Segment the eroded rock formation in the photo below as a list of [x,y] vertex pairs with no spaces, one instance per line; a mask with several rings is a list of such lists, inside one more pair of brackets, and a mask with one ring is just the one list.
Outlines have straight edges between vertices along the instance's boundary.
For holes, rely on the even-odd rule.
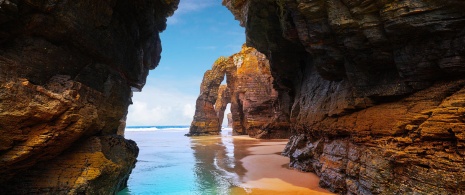
[[284,153],[291,158],[291,166],[304,170],[316,172],[321,178],[321,185],[341,194],[465,194],[465,106],[464,101],[465,45],[465,17],[463,1],[399,1],[395,0],[371,1],[325,0],[310,1],[288,0],[223,0],[223,4],[227,6],[246,29],[247,44],[267,55],[283,112],[288,109],[293,135]]
[[[252,137],[261,138],[289,138],[289,126],[288,115],[279,111],[278,93],[273,87],[273,78],[271,75],[269,62],[265,55],[250,47],[243,47],[241,52],[232,56],[233,61],[237,70],[233,96],[234,100],[231,106],[233,117],[233,131],[239,134],[247,134]],[[235,101],[240,109],[236,111],[232,109],[235,105]],[[238,115],[240,119],[238,123],[234,120],[238,118],[233,115]],[[236,127],[239,123],[242,127]]]
[[[193,120],[191,124],[190,129],[188,136],[207,135],[218,135],[221,129],[221,123],[219,120],[217,112],[215,109],[215,105],[217,102],[218,97],[220,97],[218,103],[218,107],[222,107],[226,108],[227,103],[222,102],[224,94],[222,93],[227,92],[225,86],[222,87],[223,90],[220,92],[220,86],[225,77],[226,69],[231,68],[230,64],[224,62],[228,59],[224,57],[220,57],[214,63],[211,70],[207,70],[204,75],[201,85],[200,90],[200,94],[196,101],[196,105],[195,114]],[[218,96],[219,91],[221,95],[222,96]],[[224,108],[222,112],[224,113]]]
[[232,113],[228,113],[227,115],[228,125],[227,127],[232,127],[233,122],[232,117]]
[[121,128],[131,101],[132,90],[139,90],[143,87],[149,70],[156,67],[160,59],[161,46],[158,33],[165,29],[166,17],[172,14],[179,2],[162,0],[150,1],[146,0],[128,1],[113,0],[105,1],[50,1],[28,0],[0,0],[0,168],[0,187],[2,192],[8,194],[33,194],[37,193],[56,194],[71,193],[112,194],[124,187],[129,173],[134,165],[138,150],[136,144],[115,134],[122,134]]
[[[285,138],[289,136],[289,122],[285,120],[290,118],[283,113],[276,111],[278,94],[274,89],[272,85],[273,79],[269,67],[269,63],[265,56],[252,48],[244,46],[240,52],[227,58],[219,58],[212,68],[206,72],[201,87],[201,93],[196,103],[196,110],[190,131],[190,135],[217,134],[221,131],[221,125],[227,104],[231,102],[231,124],[233,128],[233,133],[237,135],[248,135],[259,138]],[[226,76],[227,85],[220,85]]]

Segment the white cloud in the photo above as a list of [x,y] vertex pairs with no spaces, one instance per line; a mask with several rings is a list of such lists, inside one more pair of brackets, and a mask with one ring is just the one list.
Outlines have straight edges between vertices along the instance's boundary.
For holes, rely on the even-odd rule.
[[185,104],[184,106],[184,110],[183,112],[184,116],[191,117],[193,117],[195,113],[195,106],[194,106],[191,104]]
[[179,3],[178,7],[173,16],[169,17],[167,21],[168,25],[171,25],[179,23],[181,21],[180,17],[185,14],[199,11],[215,4],[216,3],[221,3],[214,0],[183,0]]
[[159,89],[149,86],[145,86],[142,92],[134,93],[133,100],[133,105],[130,105],[127,120],[127,125],[130,126],[157,125],[189,125],[192,121],[195,110],[195,101],[196,97],[173,90],[167,89]]
[[[192,121],[195,111],[195,104],[197,97],[192,95],[183,93],[167,87],[168,88],[159,89],[152,86],[145,86],[142,92],[135,92],[133,98],[133,104],[130,105],[127,120],[127,126],[151,126],[158,125],[156,126],[171,125],[190,125]],[[230,113],[230,104],[228,104],[225,112],[225,116],[223,121],[223,125],[227,125],[227,114]]]

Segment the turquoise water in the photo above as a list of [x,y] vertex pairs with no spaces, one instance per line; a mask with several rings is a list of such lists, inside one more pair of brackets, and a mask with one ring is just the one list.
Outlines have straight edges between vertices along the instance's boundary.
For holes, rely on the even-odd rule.
[[[231,136],[217,136],[198,138],[193,138],[184,136],[188,131],[188,127],[179,126],[163,127],[157,127],[130,127],[126,129],[125,137],[136,141],[140,149],[138,160],[135,168],[130,176],[128,183],[128,188],[118,193],[119,195],[160,194],[230,194],[230,188],[237,185],[240,179],[241,168],[236,166],[238,160],[234,155],[234,144]],[[231,133],[228,129],[222,133]]]

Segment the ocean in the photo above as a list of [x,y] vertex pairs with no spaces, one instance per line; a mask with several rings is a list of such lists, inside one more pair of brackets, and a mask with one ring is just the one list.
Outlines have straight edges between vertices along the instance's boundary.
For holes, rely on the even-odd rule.
[[[126,128],[125,137],[136,141],[140,150],[137,163],[129,178],[127,188],[118,193],[118,195],[141,195],[154,194],[173,195],[246,194],[276,194],[287,194],[287,192],[275,187],[284,186],[283,189],[299,190],[308,195],[307,191],[313,185],[317,186],[318,178],[310,173],[302,173],[284,167],[289,163],[287,158],[279,155],[287,140],[258,140],[242,136],[231,136],[231,128],[223,128],[221,136],[184,137],[188,132],[189,126],[135,126]],[[274,179],[270,189],[266,190],[270,178]],[[250,148],[255,148],[260,152],[255,155]],[[305,183],[292,181],[300,177]],[[264,186],[264,190],[256,190],[257,186]],[[265,164],[257,164],[262,161],[269,162]],[[279,177],[289,175],[287,179]]]
[[[203,154],[204,145],[192,138],[184,136],[189,130],[189,126],[135,126],[126,128],[125,135],[126,139],[131,139],[137,142],[140,151],[136,167],[131,174],[128,183],[128,188],[118,193],[119,195],[154,194],[225,194],[234,183],[234,179],[229,176],[223,177],[229,173],[222,172],[214,167],[217,162],[213,162],[215,154],[224,153],[227,155],[232,155],[233,145],[226,140],[210,146],[211,154]],[[230,133],[232,129],[224,129],[222,133]],[[213,140],[218,141],[219,136],[214,136]]]

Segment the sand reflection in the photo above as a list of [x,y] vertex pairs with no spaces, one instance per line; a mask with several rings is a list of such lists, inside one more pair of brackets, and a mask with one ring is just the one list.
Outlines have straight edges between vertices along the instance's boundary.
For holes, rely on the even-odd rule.
[[197,179],[197,189],[208,194],[331,194],[318,186],[319,178],[315,175],[311,173],[304,173],[294,170],[288,169],[289,158],[279,155],[285,146],[288,140],[259,140],[241,136],[231,136],[230,132],[226,131],[220,136],[195,137],[191,138],[191,148],[193,149],[196,162],[194,169]]

